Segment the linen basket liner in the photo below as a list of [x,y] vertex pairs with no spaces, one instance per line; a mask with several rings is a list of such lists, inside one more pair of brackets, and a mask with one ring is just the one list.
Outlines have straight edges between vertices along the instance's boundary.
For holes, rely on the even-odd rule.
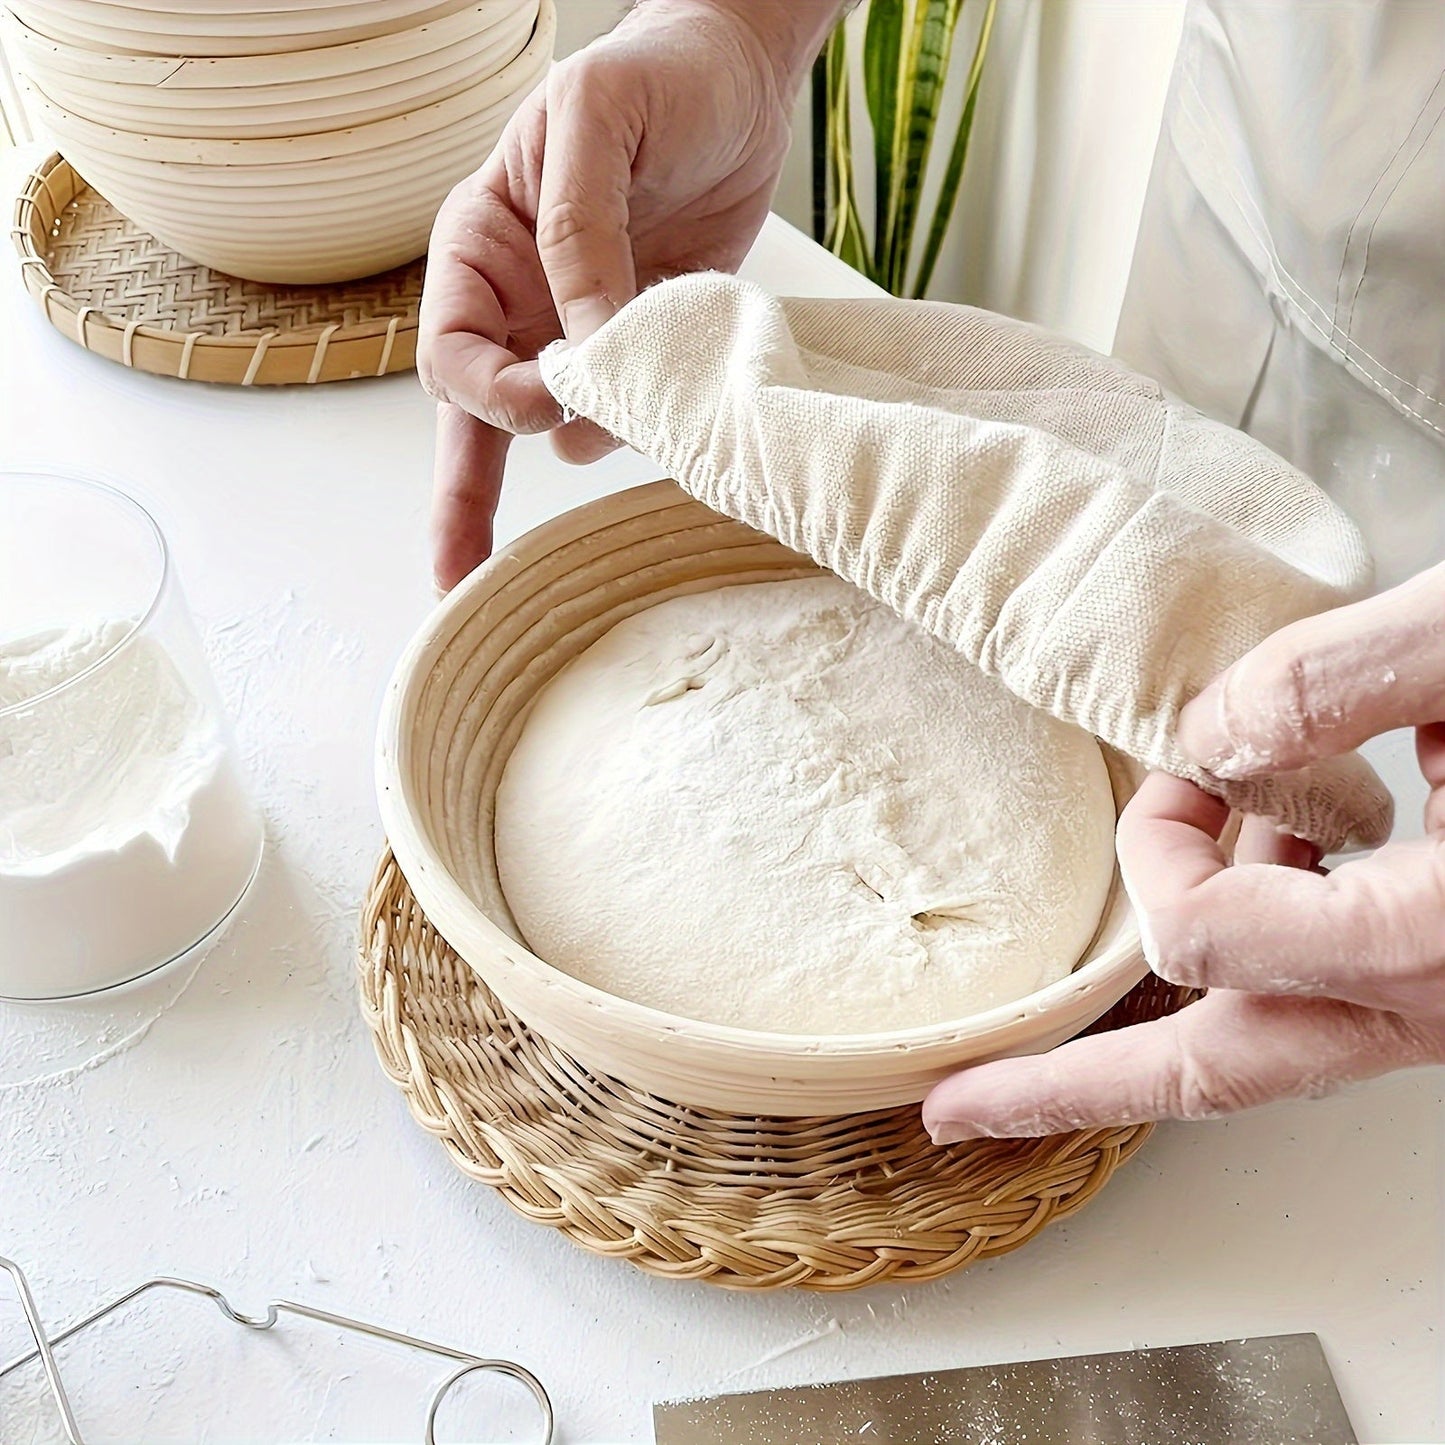
[[1307,477],[1246,435],[1210,420],[1119,363],[1027,324],[961,305],[892,300],[779,299],[735,277],[706,273],[669,280],[646,291],[584,343],[549,347],[540,358],[544,381],[569,412],[589,418],[644,454],[700,501],[806,554],[955,648],[1027,702],[1085,729],[1148,767],[1176,774],[1329,850],[1384,842],[1393,819],[1390,795],[1358,754],[1247,782],[1221,780],[1192,765],[1173,742],[1179,709],[1228,664],[1285,624],[1356,599],[1370,587],[1371,563],[1356,527]]

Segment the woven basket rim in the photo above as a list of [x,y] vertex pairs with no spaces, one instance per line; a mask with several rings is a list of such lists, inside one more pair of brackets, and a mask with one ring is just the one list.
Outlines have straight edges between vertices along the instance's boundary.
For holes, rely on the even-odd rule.
[[[1130,976],[1129,988],[1148,972],[1135,932],[1106,955],[1082,963],[1062,979],[1023,998],[962,1019],[870,1034],[814,1035],[778,1033],[688,1019],[602,990],[555,967],[503,931],[435,855],[435,847],[415,808],[410,788],[416,745],[408,720],[432,673],[432,662],[468,624],[476,611],[475,594],[523,569],[517,554],[550,551],[592,531],[594,502],[549,519],[487,561],[438,603],[412,637],[395,666],[384,695],[375,758],[376,790],[384,827],[402,873],[432,899],[443,899],[449,916],[466,915],[469,924],[490,939],[515,968],[549,979],[582,1001],[622,1022],[660,1034],[703,1038],[722,1051],[768,1050],[783,1058],[854,1060],[883,1052],[938,1048],[988,1035],[1011,1021],[1042,1015],[1075,992],[1108,978]],[[673,508],[691,513],[707,510],[668,479],[628,488],[602,499],[614,510],[609,526],[624,517]],[[817,567],[800,554],[799,563]]]
[[170,85],[174,69],[162,81],[132,82],[163,95],[167,89],[223,89],[269,83],[247,78],[248,72],[273,75],[277,65],[305,74],[308,61],[349,64],[354,57],[375,63],[351,69],[321,71],[322,76],[342,75],[383,68],[400,37],[420,36],[440,30],[445,37],[441,46],[460,43],[475,32],[484,36],[491,26],[476,27],[489,11],[505,11],[511,0],[461,0],[458,8],[445,15],[381,36],[277,53],[209,56],[94,51],[42,33],[14,12],[7,12],[20,44],[54,52],[74,51],[83,59],[83,70],[103,70],[112,64],[118,72],[165,72],[167,66],[184,69],[188,74],[221,77],[203,86]]
[[557,20],[555,0],[541,0],[530,32],[517,53],[501,69],[481,78],[456,95],[420,106],[403,115],[309,134],[242,140],[175,138],[155,135],[142,137],[78,114],[51,98],[33,76],[27,82],[56,129],[68,127],[99,149],[130,158],[143,151],[147,159],[180,168],[246,167],[313,164],[355,154],[360,157],[395,145],[421,142],[439,133],[451,134],[458,125],[479,124],[497,110],[509,107],[522,84],[529,89],[551,58]]
[[111,117],[152,128],[163,122],[171,134],[219,135],[241,123],[245,134],[264,134],[253,127],[293,128],[299,119],[307,131],[335,128],[338,116],[351,125],[371,112],[401,113],[419,100],[458,89],[469,75],[501,54],[511,53],[532,24],[525,6],[511,12],[512,26],[492,25],[479,38],[468,37],[414,59],[347,74],[345,90],[334,81],[316,80],[253,86],[173,87],[83,75],[38,58],[29,65],[29,73],[42,75],[54,95],[65,104],[101,103]]
[[[114,16],[97,15],[70,0],[11,0],[10,8],[20,19],[22,10],[39,15],[59,33],[55,34],[23,21],[43,37],[71,45],[105,45],[121,55],[131,48],[126,42],[145,41],[146,45],[134,47],[136,53],[207,57],[212,41],[236,42],[236,19],[199,11],[152,12],[197,21],[189,29],[173,30],[126,21],[127,12],[145,13],[145,7],[118,5]],[[288,14],[287,6],[272,6],[269,10],[246,13],[244,29],[250,47],[244,51],[222,50],[218,58],[288,53],[287,40],[299,41],[303,50],[321,49],[340,31],[346,38],[335,42],[341,45],[385,36],[392,31],[408,28],[379,17],[354,17],[350,24],[303,28],[322,7],[300,6],[294,12],[300,22],[278,30],[274,14]],[[435,19],[444,19],[468,5],[470,0],[435,0],[424,10]],[[418,7],[415,0],[407,0],[410,7],[401,18],[412,21]],[[168,42],[164,53],[157,49],[160,42]]]
[[[985,1140],[938,1148],[927,1139],[916,1104],[844,1116],[760,1117],[676,1104],[591,1069],[539,1035],[508,1009],[435,931],[387,847],[362,905],[358,956],[360,1005],[385,1075],[400,1089],[415,1120],[439,1140],[462,1173],[495,1189],[517,1214],[559,1231],[583,1248],[657,1276],[752,1291],[792,1287],[835,1293],[878,1283],[920,1284],[1025,1245],[1048,1225],[1081,1210],[1150,1136],[1150,1124],[1125,1125],[1033,1139]],[[1151,976],[1093,1028],[1117,1027],[1164,1016],[1194,997]]]
[[[77,341],[83,324],[87,349],[103,349],[94,343],[109,338],[122,354],[135,338],[164,344],[180,353],[188,346],[235,358],[236,382],[241,380],[242,363],[253,359],[259,346],[271,355],[302,357],[315,352],[324,338],[331,349],[351,344],[382,343],[384,359],[394,353],[401,338],[414,339],[418,321],[399,312],[389,316],[368,317],[351,323],[317,323],[302,327],[266,328],[224,335],[117,317],[101,306],[82,305],[53,273],[50,257],[51,230],[58,222],[67,204],[57,198],[69,188],[71,201],[92,189],[60,151],[50,152],[28,172],[13,202],[11,237],[26,288],[41,304],[49,321]],[[333,288],[343,295],[347,282]],[[60,325],[57,315],[72,323],[68,326]]]

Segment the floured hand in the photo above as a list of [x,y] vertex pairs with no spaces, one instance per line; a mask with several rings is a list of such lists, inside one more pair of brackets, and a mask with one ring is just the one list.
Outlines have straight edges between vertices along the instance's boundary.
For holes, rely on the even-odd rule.
[[644,285],[669,275],[710,268],[736,270],[761,227],[789,144],[790,109],[809,64],[838,8],[837,0],[642,0],[612,32],[559,65],[513,116],[488,162],[450,194],[434,227],[421,312],[418,369],[425,386],[440,402],[434,504],[438,585],[448,588],[488,555],[506,450],[513,435],[551,430],[560,456],[576,461],[594,460],[614,444],[585,420],[564,424],[559,406],[544,388],[535,359],[542,347],[563,335],[576,342],[591,334]]
[[1168,981],[1208,989],[1206,997],[1172,1017],[1067,1043],[1047,1054],[978,1066],[942,1082],[924,1104],[924,1122],[938,1144],[982,1136],[1035,1135],[1163,1118],[1206,1118],[1445,1058],[1445,567],[1438,567],[1381,596],[1288,626],[1238,661],[1182,712],[1178,737],[1186,753],[1223,778],[1246,778],[1347,751],[1381,732],[1414,726],[1419,764],[1429,786],[1424,839],[1393,843],[1324,875],[1315,850],[1258,819],[1246,819],[1231,863],[1219,841],[1229,816],[1224,804],[1185,781],[1152,774],[1120,817],[1119,860],[1154,970]]

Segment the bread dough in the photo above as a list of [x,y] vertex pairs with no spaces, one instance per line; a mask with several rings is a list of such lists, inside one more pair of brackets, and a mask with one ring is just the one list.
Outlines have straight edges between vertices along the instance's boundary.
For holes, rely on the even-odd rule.
[[1114,800],[1100,747],[1092,736],[1022,702],[963,658],[842,580],[830,576],[730,586],[665,601],[620,623],[561,671],[538,696],[499,784],[494,832],[502,889],[529,947],[547,962],[605,991],[688,1019],[809,1036],[868,1033],[947,1022],[1021,997],[1068,974],[1096,931],[1113,874]]

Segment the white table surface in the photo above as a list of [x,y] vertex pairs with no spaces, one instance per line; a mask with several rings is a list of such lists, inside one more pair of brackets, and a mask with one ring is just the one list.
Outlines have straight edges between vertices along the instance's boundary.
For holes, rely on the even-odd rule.
[[[1423,1442],[1443,1430],[1442,1073],[1431,1070],[1228,1121],[1164,1128],[1090,1207],[1018,1252],[922,1289],[751,1297],[653,1280],[516,1218],[493,1193],[462,1178],[382,1076],[356,1005],[354,958],[356,907],[381,841],[370,781],[373,724],[389,667],[431,600],[426,532],[432,408],[412,376],[291,390],[218,389],[142,376],[87,354],[44,324],[11,265],[0,262],[0,466],[42,465],[116,477],[151,504],[170,539],[268,819],[268,855],[240,922],[195,972],[104,1003],[0,1007],[0,1251],[23,1263],[52,1325],[155,1273],[183,1273],[224,1286],[241,1309],[280,1294],[527,1363],[553,1393],[563,1442],[648,1441],[653,1400],[721,1390],[1285,1331],[1319,1332],[1362,1440]],[[304,1323],[255,1336],[224,1320],[207,1302],[156,1297],[62,1355],[82,1423],[95,1441],[418,1440],[432,1365]],[[530,440],[515,447],[498,530],[503,541],[578,502],[652,476],[650,465],[628,453],[573,471]],[[794,231],[770,222],[748,272],[779,291],[844,293],[862,283]],[[479,1382],[442,1415],[441,1440],[523,1438],[528,1419],[514,1387]],[[9,1445],[60,1438],[34,1371],[0,1387],[0,1438]],[[24,1343],[19,1312],[0,1283],[0,1355]],[[1403,750],[1392,739],[1382,755],[1416,811]]]

